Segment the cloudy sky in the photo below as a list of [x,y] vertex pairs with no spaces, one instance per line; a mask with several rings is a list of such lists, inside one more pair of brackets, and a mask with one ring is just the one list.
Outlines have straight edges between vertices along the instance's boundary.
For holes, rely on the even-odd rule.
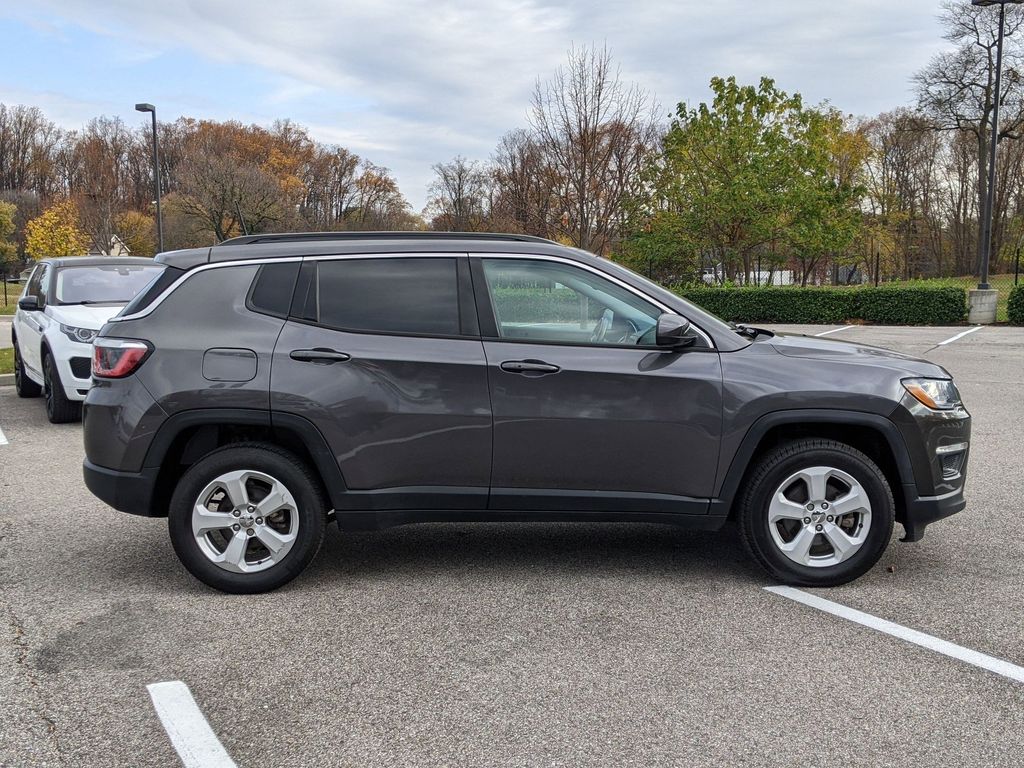
[[607,42],[626,77],[654,93],[667,114],[677,102],[706,99],[708,79],[719,73],[752,82],[765,73],[813,102],[827,99],[845,112],[871,114],[913,101],[908,78],[944,45],[936,18],[938,0],[744,0],[451,0],[162,0],[37,0],[0,3],[0,102],[37,105],[62,126],[77,127],[98,114],[117,115],[136,123],[135,101],[155,102],[162,120],[185,116],[267,123],[284,116],[306,125],[318,140],[340,144],[392,169],[415,209],[422,207],[432,164],[458,154],[486,159],[502,132],[525,124],[533,81],[558,67],[570,46]]

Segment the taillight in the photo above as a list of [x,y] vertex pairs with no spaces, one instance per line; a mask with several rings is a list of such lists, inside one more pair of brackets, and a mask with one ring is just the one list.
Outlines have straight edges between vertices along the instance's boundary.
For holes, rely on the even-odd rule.
[[92,374],[97,377],[104,378],[121,378],[129,375],[138,369],[151,350],[151,346],[146,342],[137,340],[100,337],[93,342],[93,349]]

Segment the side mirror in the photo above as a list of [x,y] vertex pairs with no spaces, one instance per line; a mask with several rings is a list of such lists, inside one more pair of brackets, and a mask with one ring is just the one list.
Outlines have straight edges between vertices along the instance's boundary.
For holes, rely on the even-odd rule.
[[656,335],[656,346],[674,349],[691,345],[696,340],[694,336],[687,335],[690,328],[690,323],[687,319],[675,314],[665,313],[658,317]]
[[26,311],[39,311],[40,308],[37,296],[26,296],[19,299],[18,304],[19,309]]

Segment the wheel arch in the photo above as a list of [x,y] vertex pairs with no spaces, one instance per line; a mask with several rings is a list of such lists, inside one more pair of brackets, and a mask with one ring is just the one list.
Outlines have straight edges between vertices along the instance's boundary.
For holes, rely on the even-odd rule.
[[170,416],[159,428],[147,450],[142,467],[157,470],[153,499],[153,515],[165,516],[175,484],[187,468],[214,450],[234,443],[251,442],[264,442],[286,449],[306,463],[321,485],[320,489],[332,508],[338,505],[346,487],[335,458],[321,432],[311,421],[292,414],[277,414],[257,409],[228,409],[216,408],[183,411]]
[[803,438],[822,438],[836,440],[859,450],[877,463],[889,482],[896,505],[897,520],[902,522],[906,511],[909,489],[916,489],[910,455],[902,434],[893,422],[879,414],[825,409],[805,409],[773,412],[762,416],[750,426],[732,459],[716,498],[711,502],[711,513],[732,517],[738,492],[756,464],[756,460],[767,451],[785,442]]

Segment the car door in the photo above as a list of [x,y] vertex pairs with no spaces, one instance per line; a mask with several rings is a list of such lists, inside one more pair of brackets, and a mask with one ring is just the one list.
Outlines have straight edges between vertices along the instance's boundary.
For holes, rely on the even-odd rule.
[[490,471],[491,422],[486,363],[478,330],[466,254],[434,254],[309,259],[301,268],[292,309],[276,345],[272,364],[271,403],[273,415],[286,412],[306,417],[321,430],[335,456],[347,487],[349,509],[485,509]]
[[36,266],[26,286],[24,297],[32,296],[38,299],[40,311],[17,310],[14,327],[24,365],[32,372],[34,378],[42,382],[41,353],[42,335],[48,322],[44,311],[47,293],[47,283],[49,279],[50,269],[48,264],[43,263]]
[[722,420],[722,377],[719,355],[699,330],[693,346],[681,351],[664,351],[653,346],[657,319],[666,309],[599,270],[557,257],[473,257],[472,262],[481,328],[490,376],[490,395],[494,422],[491,509],[517,509],[705,512],[714,487]]

